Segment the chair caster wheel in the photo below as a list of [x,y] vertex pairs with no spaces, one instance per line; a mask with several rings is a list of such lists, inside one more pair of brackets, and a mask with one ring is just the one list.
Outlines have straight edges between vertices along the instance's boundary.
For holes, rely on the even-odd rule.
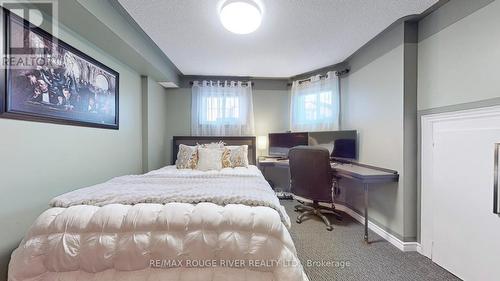
[[328,226],[327,229],[327,231],[332,231],[333,229],[333,227],[332,226]]
[[300,224],[302,221],[300,220],[296,220],[296,223]]

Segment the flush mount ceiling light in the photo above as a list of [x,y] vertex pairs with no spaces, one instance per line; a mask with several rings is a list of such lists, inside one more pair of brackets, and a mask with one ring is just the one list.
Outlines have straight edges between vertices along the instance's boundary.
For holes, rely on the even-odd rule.
[[259,6],[254,2],[250,0],[239,0],[235,1],[226,1],[222,6],[220,10],[219,15],[222,25],[228,30],[234,33],[239,34],[248,34],[253,32],[258,29],[261,23],[262,17],[262,12]]

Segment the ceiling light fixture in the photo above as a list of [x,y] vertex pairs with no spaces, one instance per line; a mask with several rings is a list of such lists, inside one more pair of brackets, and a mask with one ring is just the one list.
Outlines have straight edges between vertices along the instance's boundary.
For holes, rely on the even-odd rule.
[[261,23],[262,17],[262,12],[259,6],[254,2],[250,0],[239,0],[235,1],[226,1],[222,6],[220,10],[219,15],[222,25],[228,30],[234,33],[239,34],[248,34],[253,32],[258,29]]

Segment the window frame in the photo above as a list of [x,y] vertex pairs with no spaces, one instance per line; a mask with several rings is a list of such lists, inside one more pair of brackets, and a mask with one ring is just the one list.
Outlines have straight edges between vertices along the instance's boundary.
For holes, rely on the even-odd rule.
[[[307,125],[312,124],[314,125],[323,123],[332,119],[334,113],[331,107],[334,106],[333,97],[333,90],[324,90],[316,93],[309,93],[298,96],[296,101],[299,105],[299,111],[303,111],[304,114],[297,116],[302,120],[295,120],[295,123],[301,125]],[[322,95],[326,96],[327,102],[322,101]],[[309,103],[311,108],[307,109]],[[330,112],[323,112],[328,111]]]
[[[202,97],[202,106],[204,109],[205,116],[201,116],[200,120],[200,124],[207,125],[213,125],[217,124],[222,125],[244,125],[244,120],[242,120],[241,111],[241,104],[240,97],[236,96],[214,95],[215,96]],[[231,101],[235,102],[231,105]]]

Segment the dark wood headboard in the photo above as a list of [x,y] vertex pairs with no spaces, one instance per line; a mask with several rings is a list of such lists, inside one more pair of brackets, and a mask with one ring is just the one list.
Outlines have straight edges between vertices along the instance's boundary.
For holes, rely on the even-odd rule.
[[173,148],[172,159],[172,163],[175,163],[179,148],[179,145],[182,144],[192,146],[198,144],[204,144],[221,141],[228,145],[248,145],[248,152],[249,164],[256,165],[256,152],[257,154],[256,145],[256,137],[254,136],[196,136],[174,136],[172,148]]

